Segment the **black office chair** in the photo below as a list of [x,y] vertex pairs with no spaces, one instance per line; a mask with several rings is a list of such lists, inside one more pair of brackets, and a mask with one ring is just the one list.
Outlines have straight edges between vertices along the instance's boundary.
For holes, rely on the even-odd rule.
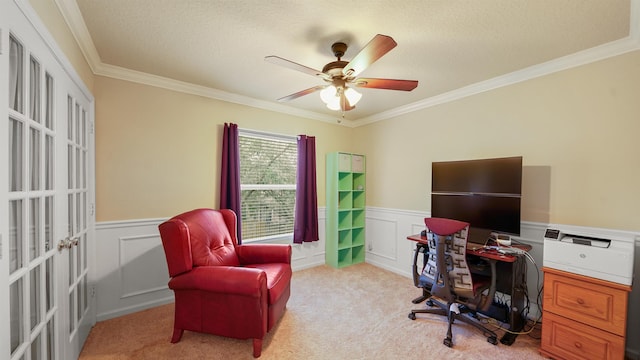
[[408,317],[415,321],[417,313],[437,314],[448,317],[448,331],[443,343],[450,348],[453,344],[452,339],[452,325],[456,319],[475,327],[487,337],[487,342],[497,345],[497,336],[495,332],[482,325],[479,321],[476,311],[485,311],[491,306],[495,293],[495,264],[491,264],[491,278],[472,274],[467,264],[466,255],[467,240],[469,229],[469,223],[443,218],[424,218],[427,229],[428,249],[429,253],[419,281],[419,287],[430,288],[430,296],[427,300],[427,306],[438,306],[434,308],[412,310]]

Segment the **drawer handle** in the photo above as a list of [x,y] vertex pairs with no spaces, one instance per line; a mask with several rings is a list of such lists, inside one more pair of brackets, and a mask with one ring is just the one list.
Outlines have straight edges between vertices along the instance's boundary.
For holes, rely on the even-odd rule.
[[585,303],[585,301],[583,299],[579,298],[578,297],[577,302],[579,305],[584,305]]
[[573,345],[577,348],[580,349],[582,348],[582,344],[578,342],[577,342]]

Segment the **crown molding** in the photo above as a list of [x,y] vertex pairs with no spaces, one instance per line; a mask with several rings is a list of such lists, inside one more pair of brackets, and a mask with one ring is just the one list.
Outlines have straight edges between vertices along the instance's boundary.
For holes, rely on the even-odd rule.
[[86,25],[77,4],[76,0],[54,0],[77,43],[89,66],[94,73],[96,72],[96,68],[102,63]]
[[640,42],[636,34],[626,38],[546,62],[484,81],[480,82],[396,108],[354,121],[356,127],[388,119],[434,106],[450,102],[481,93],[558,72],[609,58],[640,49]]
[[54,0],[61,12],[88,63],[94,74],[200,96],[314,120],[317,120],[349,127],[357,127],[393,118],[434,106],[458,100],[470,96],[568,69],[584,65],[640,49],[640,0],[630,0],[630,24],[629,35],[625,38],[582,51],[484,81],[473,84],[370,116],[348,121],[341,121],[336,117],[311,111],[304,110],[207,87],[102,63],[75,0]]
[[137,83],[170,90],[243,105],[255,108],[283,113],[305,118],[333,123],[337,122],[335,118],[330,116],[309,111],[296,109],[279,104],[261,100],[212,88],[159,76],[108,64],[101,63],[96,66],[94,73],[98,75]]

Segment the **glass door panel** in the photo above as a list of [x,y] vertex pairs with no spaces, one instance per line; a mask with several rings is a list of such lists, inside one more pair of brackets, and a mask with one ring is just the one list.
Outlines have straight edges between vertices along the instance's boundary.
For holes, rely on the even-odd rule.
[[16,199],[9,202],[9,253],[10,274],[12,274],[23,266],[23,258],[22,254],[23,246],[22,244],[24,240],[22,231],[23,229],[22,221],[23,223],[22,203],[23,203],[21,199]]
[[[44,72],[42,64],[17,35],[11,33],[9,37],[10,45],[9,69],[10,85],[7,123],[9,146],[7,167],[9,178],[7,193],[9,234],[9,326],[11,359],[61,359],[56,342],[48,342],[55,337],[55,320],[58,309],[55,293],[55,283],[58,276],[56,262],[57,250],[54,246],[56,222],[67,220],[56,216],[55,205],[57,197],[55,175],[56,140],[54,107],[51,102],[54,97],[53,75]],[[41,101],[44,92],[46,101]],[[5,354],[0,354],[3,359]]]
[[23,69],[24,50],[22,44],[11,35],[10,34],[9,59],[9,108],[19,113],[23,113],[24,81],[25,75]]
[[9,118],[9,169],[8,173],[9,177],[9,191],[19,191],[23,190],[23,143],[22,145],[24,127],[22,122],[20,120],[13,118]]
[[89,149],[87,145],[88,132],[89,128],[86,123],[87,119],[87,113],[85,107],[75,98],[69,95],[67,101],[67,108],[73,111],[67,115],[67,178],[68,182],[67,197],[67,221],[71,246],[68,253],[68,307],[69,335],[72,341],[77,338],[81,339],[88,334],[86,325],[85,316],[89,307],[87,280],[88,272],[87,249],[88,229],[87,214],[89,195],[89,189],[87,179],[89,170],[86,165]]
[[[11,34],[9,38],[10,44],[9,72],[10,86],[8,117],[9,159],[8,163],[9,185],[8,199],[9,205],[9,246],[10,250],[9,293],[11,356],[16,359],[27,359],[56,358],[54,350],[55,346],[44,347],[42,342],[51,337],[49,333],[54,327],[54,316],[57,308],[49,286],[56,275],[55,260],[56,254],[51,245],[53,240],[55,191],[53,172],[55,134],[52,114],[44,110],[49,122],[46,127],[41,123],[43,110],[42,92],[51,97],[52,88],[45,90],[40,86],[46,82],[41,63],[15,35]],[[49,74],[48,80],[51,85],[53,80]],[[26,65],[23,59],[29,59]]]
[[30,320],[31,330],[34,330],[36,326],[40,324],[41,320],[41,291],[40,287],[41,283],[41,266],[38,266],[30,271],[30,302],[29,300],[30,308]]
[[19,278],[11,284],[9,289],[10,301],[10,327],[11,339],[10,337],[11,354],[15,353],[20,345],[24,342],[24,321],[23,300],[22,296],[23,292],[23,278]]

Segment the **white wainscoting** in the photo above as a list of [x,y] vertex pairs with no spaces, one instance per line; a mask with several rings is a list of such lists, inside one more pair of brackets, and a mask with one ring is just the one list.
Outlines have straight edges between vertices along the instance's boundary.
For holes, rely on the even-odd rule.
[[96,225],[96,276],[97,320],[100,321],[133,312],[168,303],[173,301],[173,293],[168,289],[167,284],[169,279],[167,266],[157,226],[165,219],[145,219],[133,221],[101,222]]
[[[97,251],[96,277],[97,320],[100,321],[163,304],[173,302],[173,293],[167,288],[168,272],[157,226],[166,219],[144,219],[132,221],[103,222],[96,225]],[[410,210],[366,207],[366,262],[406,277],[408,282],[412,281],[412,261],[415,244],[405,238],[409,235],[416,234],[424,229],[424,219],[430,213]],[[522,234],[514,240],[532,246],[531,254],[536,264],[528,262],[527,279],[530,304],[530,318],[539,316],[537,296],[542,284],[543,233],[549,224],[523,222],[521,226]],[[292,245],[292,268],[296,271],[325,264],[325,210],[323,206],[319,211],[319,242]],[[623,234],[636,237],[634,277],[636,285],[630,295],[629,303],[627,339],[640,339],[640,328],[630,326],[640,321],[640,287],[636,284],[640,275],[640,235],[618,230],[582,228],[587,232],[616,236]],[[640,345],[628,340],[626,353],[636,359],[640,359]]]
[[[168,303],[173,302],[173,293],[167,286],[169,275],[158,229],[158,225],[167,219],[141,219],[143,220],[102,222],[96,225],[96,274],[97,322]],[[292,267],[294,271],[325,264],[325,208],[319,208],[319,241],[310,243],[292,244]]]

